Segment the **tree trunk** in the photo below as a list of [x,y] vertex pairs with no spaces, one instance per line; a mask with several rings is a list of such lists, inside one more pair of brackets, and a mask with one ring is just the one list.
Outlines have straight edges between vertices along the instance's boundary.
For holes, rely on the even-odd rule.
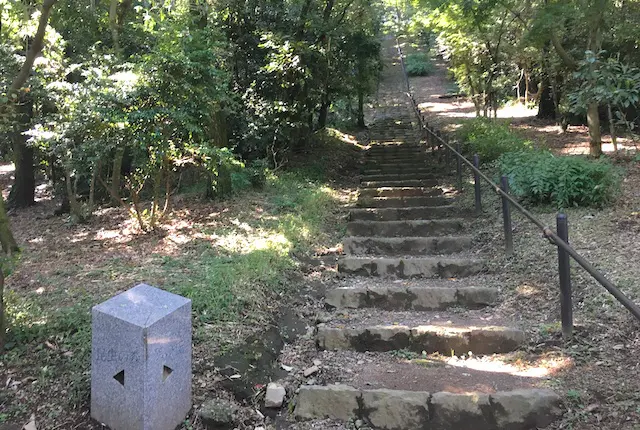
[[607,107],[608,119],[611,137],[612,142],[614,150],[614,154],[618,152],[617,142],[617,139],[615,127],[612,111],[611,104],[608,104]]
[[541,119],[548,119],[557,120],[557,115],[556,108],[551,88],[548,77],[545,77],[544,81],[541,83],[542,89],[539,101],[537,117]]
[[94,164],[92,171],[92,174],[90,183],[89,198],[88,208],[87,213],[88,211],[88,216],[91,216],[94,210],[95,200],[95,190],[96,186],[97,178],[101,173],[101,162],[99,161]]
[[529,74],[525,69],[525,86],[524,105],[527,106],[528,104],[528,99],[530,87],[530,78]]
[[359,88],[358,93],[358,111],[357,126],[360,128],[364,128],[366,127],[364,115],[364,92],[362,88]]
[[72,223],[76,223],[83,222],[84,218],[82,211],[81,205],[76,198],[76,188],[72,183],[71,174],[65,166],[65,179],[66,189],[70,206],[70,215]]
[[115,152],[112,171],[111,186],[110,193],[114,201],[114,203],[119,204],[120,200],[121,178],[122,172],[122,167],[124,156],[125,151],[124,147],[118,147]]
[[9,195],[9,206],[14,207],[27,207],[35,204],[35,182],[34,149],[26,145],[27,137],[23,134],[29,127],[32,115],[33,101],[30,97],[24,97],[22,102],[17,106],[19,114],[18,126],[17,130],[13,133],[13,145],[15,172],[15,179]]
[[5,337],[6,327],[5,318],[4,295],[4,277],[3,268],[0,264],[0,355],[4,351]]
[[25,84],[32,70],[33,65],[43,46],[43,41],[51,12],[56,0],[44,0],[36,33],[32,40],[31,45],[27,52],[25,60],[18,74],[12,82],[11,86],[8,92],[9,96],[17,100],[17,93]]
[[121,50],[120,45],[120,41],[118,24],[117,19],[117,13],[119,0],[111,0],[109,12],[109,23],[112,39],[113,49],[117,57],[120,57]]
[[14,237],[10,227],[8,215],[7,215],[5,206],[4,201],[0,195],[0,242],[2,249],[5,254],[10,255],[14,254],[20,251],[20,250]]
[[590,142],[590,155],[593,157],[599,157],[602,155],[600,122],[598,108],[598,103],[591,103],[588,105],[587,116],[587,122],[589,130]]
[[323,95],[323,98],[319,112],[318,127],[318,129],[322,129],[326,127],[330,103],[329,102],[328,97],[327,97]]

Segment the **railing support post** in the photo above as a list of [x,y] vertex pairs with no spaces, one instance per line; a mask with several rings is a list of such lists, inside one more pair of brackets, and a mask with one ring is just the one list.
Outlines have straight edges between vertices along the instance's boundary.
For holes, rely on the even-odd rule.
[[[507,256],[509,257],[513,255],[513,243],[512,224],[511,215],[510,204],[507,198],[501,195],[502,202],[502,206],[504,223],[505,245],[505,251]],[[508,194],[509,190],[508,177],[504,175],[501,178],[501,187],[502,191]]]
[[[445,160],[447,172],[448,175],[450,172],[451,154],[449,149],[447,145],[443,144],[443,148],[445,152]],[[446,138],[445,137],[445,142],[449,145],[449,141],[448,134]]]
[[[463,187],[462,170],[462,159],[458,156],[456,156],[457,164],[457,175],[458,191],[462,191]],[[456,151],[460,154],[461,152],[461,147],[460,143],[456,141],[455,146]]]
[[[480,177],[478,173],[474,171],[475,198],[475,207],[476,215],[480,215],[482,213],[481,194],[481,190]],[[479,169],[480,163],[479,155],[474,153],[473,160],[473,164],[476,169]]]
[[[559,277],[560,282],[561,298],[561,314],[563,338],[567,340],[571,338],[573,329],[572,296],[572,290],[570,272],[570,258],[567,252],[559,246],[558,249]],[[557,236],[568,244],[568,220],[566,214],[560,213],[557,216]]]

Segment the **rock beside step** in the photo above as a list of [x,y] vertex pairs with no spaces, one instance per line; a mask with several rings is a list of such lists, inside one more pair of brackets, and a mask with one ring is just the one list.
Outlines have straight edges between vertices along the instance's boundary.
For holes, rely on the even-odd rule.
[[375,236],[378,237],[425,237],[439,235],[453,234],[459,232],[463,227],[462,220],[458,219],[450,219],[438,220],[418,220],[396,221],[352,221],[347,224],[347,234],[354,236],[365,237]]
[[361,287],[359,288],[339,288],[327,291],[325,299],[326,305],[332,308],[342,309],[375,308],[398,311],[403,310],[425,311],[432,310],[444,310],[452,307],[459,306],[471,309],[475,309],[495,304],[498,296],[498,289],[487,287],[410,287],[406,288],[390,287],[377,287],[371,288]]
[[493,394],[468,393],[460,394],[445,392],[430,393],[426,392],[379,389],[375,390],[359,390],[346,385],[332,385],[328,386],[304,386],[300,388],[294,413],[296,417],[304,419],[335,419],[343,421],[362,420],[374,428],[390,430],[495,430],[499,429],[518,430],[527,430],[546,427],[561,415],[560,397],[551,391],[540,389],[531,389],[500,392]]
[[466,354],[470,352],[480,355],[509,352],[518,348],[525,340],[524,332],[518,329],[502,326],[460,326],[438,325],[411,326],[405,325],[383,325],[352,327],[336,327],[325,324],[318,324],[316,342],[319,349],[334,350],[353,350],[358,352],[375,351],[381,352],[406,349],[415,352],[438,353],[447,355],[452,354]]
[[437,237],[349,237],[343,240],[344,252],[349,255],[382,255],[391,256],[395,255],[414,256],[420,256],[430,254],[451,254],[464,251],[470,248],[472,243],[472,238],[468,236],[440,236]]
[[393,276],[404,279],[417,278],[431,278],[435,277],[446,278],[457,278],[470,276],[480,273],[484,267],[482,260],[455,258],[377,258],[355,257],[346,257],[338,260],[338,271],[344,274],[363,276],[377,276],[382,277]]
[[456,209],[454,205],[444,205],[442,206],[424,206],[400,208],[355,208],[350,210],[350,219],[353,221],[388,221],[411,220],[426,220],[436,218],[444,218],[456,214]]

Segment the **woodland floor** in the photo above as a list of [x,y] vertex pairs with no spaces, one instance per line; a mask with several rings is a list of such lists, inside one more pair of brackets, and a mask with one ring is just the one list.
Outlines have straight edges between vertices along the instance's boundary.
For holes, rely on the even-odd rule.
[[[566,343],[562,339],[559,322],[559,298],[556,249],[543,239],[541,232],[521,215],[514,213],[514,236],[515,256],[504,258],[500,199],[487,187],[483,187],[484,216],[474,221],[475,238],[483,252],[494,256],[492,263],[493,280],[502,284],[503,308],[529,324],[531,341],[527,350],[521,351],[523,361],[530,357],[546,357],[566,364],[553,375],[553,386],[564,398],[567,411],[562,420],[553,425],[553,429],[640,429],[640,323],[601,286],[576,264],[572,262],[575,329],[574,338]],[[636,157],[638,142],[619,138],[620,152],[614,156],[609,135],[603,137],[605,155],[623,170],[621,192],[614,204],[601,209],[585,208],[572,208],[567,211],[572,246],[619,287],[636,303],[640,302],[640,163]],[[446,130],[452,130],[475,115],[472,102],[462,99],[440,98],[451,91],[452,86],[446,75],[446,69],[441,60],[437,60],[437,71],[430,76],[410,78],[412,90],[429,123]],[[547,147],[557,154],[589,154],[588,134],[586,126],[570,126],[565,134],[557,124],[537,119],[534,112],[516,104],[498,111],[498,117],[510,123],[512,128],[542,147]],[[556,211],[550,207],[531,207],[532,212],[547,225],[554,227]],[[461,198],[470,209],[473,205],[473,189],[471,182]]]
[[[242,308],[228,307],[226,312],[195,323],[194,402],[197,408],[206,399],[220,394],[220,376],[210,364],[214,356],[270,324],[278,302],[296,303],[299,287],[316,282],[325,275],[314,257],[338,252],[347,213],[345,206],[352,200],[356,182],[357,145],[355,136],[342,135],[341,148],[320,146],[319,150],[330,152],[335,180],[309,180],[303,175],[289,183],[311,192],[311,209],[327,211],[321,220],[310,222],[292,208],[301,203],[276,183],[266,192],[250,191],[225,202],[203,202],[191,196],[177,196],[172,217],[157,233],[141,235],[121,208],[104,208],[86,225],[70,225],[65,217],[52,216],[55,205],[45,184],[39,188],[37,206],[11,213],[11,224],[24,253],[7,281],[9,306],[16,329],[11,347],[0,362],[0,428],[8,422],[24,425],[34,413],[38,429],[101,429],[88,418],[89,307],[142,281],[178,291],[186,283],[208,285],[216,279],[205,266],[238,262],[238,270],[263,265],[237,285],[261,285],[244,298]],[[640,429],[640,324],[600,286],[576,265],[572,266],[576,327],[574,339],[565,343],[560,336],[556,251],[527,220],[514,213],[515,257],[503,258],[502,229],[498,200],[487,187],[484,191],[484,215],[473,222],[477,247],[494,258],[490,261],[493,280],[501,286],[502,310],[529,322],[531,343],[513,359],[525,362],[535,359],[566,363],[553,377],[553,387],[564,396],[567,412],[553,429]],[[612,158],[624,171],[621,194],[614,205],[603,209],[568,209],[571,244],[639,304],[640,298],[640,166],[631,153]],[[474,116],[473,105],[463,100],[438,98],[452,89],[441,64],[433,76],[410,79],[415,95],[430,122],[449,129]],[[588,150],[587,128],[573,125],[563,134],[557,125],[530,116],[535,113],[520,106],[499,112],[521,133],[559,153],[581,154]],[[549,225],[555,225],[554,208],[536,207],[532,212]],[[6,191],[11,179],[11,166],[0,166],[0,185]],[[196,414],[191,414],[183,429],[201,429]],[[462,192],[463,204],[472,205],[472,192]],[[271,265],[284,268],[284,278],[268,270]],[[635,142],[621,140],[626,150],[635,151]]]
[[[20,428],[34,417],[38,429],[98,429],[103,427],[89,418],[90,310],[92,306],[140,283],[146,283],[189,296],[194,302],[194,409],[184,424],[183,429],[202,429],[197,413],[202,402],[214,397],[231,396],[220,388],[225,379],[214,365],[214,359],[222,353],[231,350],[253,334],[260,333],[274,324],[278,312],[295,301],[302,286],[324,269],[316,257],[334,254],[344,233],[346,210],[356,179],[359,146],[354,135],[331,131],[329,137],[316,142],[314,149],[291,157],[291,167],[268,178],[265,189],[244,191],[225,201],[204,201],[196,194],[185,193],[174,196],[172,214],[155,232],[142,234],[123,208],[105,206],[86,224],[70,225],[67,216],[53,216],[56,204],[46,183],[38,187],[37,205],[10,212],[11,226],[22,249],[21,256],[7,280],[6,300],[11,325],[6,354],[0,357],[0,430]],[[0,165],[0,184],[6,194],[11,181],[12,165]],[[246,429],[261,423],[256,411],[250,409]],[[261,389],[257,386],[255,394],[259,397]]]

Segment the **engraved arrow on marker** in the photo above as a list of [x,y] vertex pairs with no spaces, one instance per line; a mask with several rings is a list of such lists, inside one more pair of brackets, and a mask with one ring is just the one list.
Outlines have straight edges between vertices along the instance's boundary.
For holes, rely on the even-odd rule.
[[123,386],[125,385],[125,377],[124,370],[122,370],[112,377]]
[[164,365],[163,368],[163,382],[166,381],[166,380],[173,371],[174,370],[168,367],[169,366]]

